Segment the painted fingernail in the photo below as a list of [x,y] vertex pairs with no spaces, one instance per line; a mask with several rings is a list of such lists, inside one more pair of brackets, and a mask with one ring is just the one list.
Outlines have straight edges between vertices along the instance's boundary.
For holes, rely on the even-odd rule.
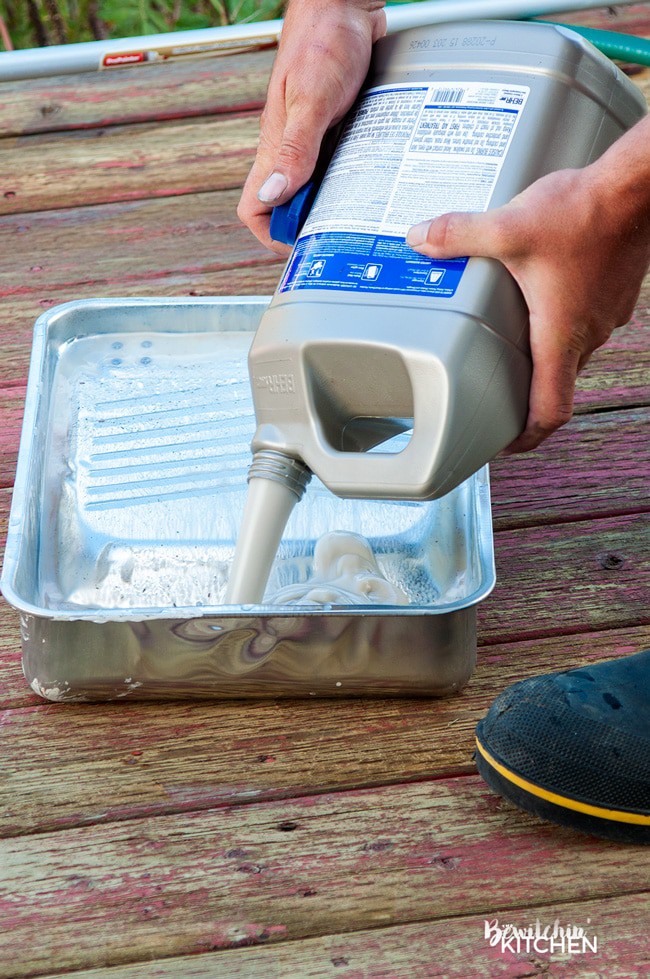
[[274,172],[265,181],[258,192],[257,197],[263,203],[271,204],[275,202],[287,188],[288,182],[286,177],[282,174]]
[[427,239],[428,233],[431,223],[430,221],[425,221],[411,227],[407,234],[406,239],[407,243],[414,248],[425,243]]

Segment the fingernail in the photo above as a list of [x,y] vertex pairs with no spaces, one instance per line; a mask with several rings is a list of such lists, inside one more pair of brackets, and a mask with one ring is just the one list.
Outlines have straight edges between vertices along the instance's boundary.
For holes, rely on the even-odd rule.
[[288,184],[287,178],[282,174],[274,172],[265,181],[258,192],[257,197],[261,202],[270,204],[276,201],[286,189]]
[[415,247],[419,246],[426,242],[431,223],[429,220],[418,224],[410,228],[405,239],[410,246]]

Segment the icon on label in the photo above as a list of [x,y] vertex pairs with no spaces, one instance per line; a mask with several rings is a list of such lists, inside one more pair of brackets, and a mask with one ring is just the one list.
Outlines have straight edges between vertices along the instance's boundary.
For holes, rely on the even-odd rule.
[[318,277],[322,276],[324,270],[325,264],[325,260],[320,259],[312,262],[308,271],[307,275],[310,277]]
[[436,285],[440,283],[445,274],[445,269],[434,268],[429,272],[426,280],[427,284]]
[[380,264],[376,264],[372,263],[366,265],[362,274],[362,279],[374,281],[378,278],[383,266]]

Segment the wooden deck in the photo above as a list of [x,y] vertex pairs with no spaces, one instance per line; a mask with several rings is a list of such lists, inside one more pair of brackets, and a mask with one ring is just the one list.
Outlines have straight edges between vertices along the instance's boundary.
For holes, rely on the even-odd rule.
[[[648,279],[633,321],[597,354],[580,379],[576,419],[538,452],[497,462],[491,467],[498,588],[479,610],[479,664],[464,693],[451,700],[210,702],[61,705],[41,702],[21,677],[18,615],[5,604],[0,608],[1,804],[0,813],[0,975],[102,977],[383,977],[575,976],[630,977],[650,975],[650,850],[607,843],[549,826],[514,809],[487,790],[472,762],[473,727],[501,688],[518,678],[637,651],[650,644],[648,534],[648,412],[650,400],[650,284]],[[83,297],[268,294],[275,288],[282,264],[255,242],[234,216],[240,188],[251,162],[272,52],[0,85],[0,285],[1,513],[6,525],[16,459],[33,323],[41,311],[55,304]],[[484,938],[485,919],[518,926],[576,925],[597,937],[598,951],[577,955],[502,950]],[[650,36],[650,3],[614,12],[602,10],[560,19]],[[628,69],[650,96],[650,70]]]

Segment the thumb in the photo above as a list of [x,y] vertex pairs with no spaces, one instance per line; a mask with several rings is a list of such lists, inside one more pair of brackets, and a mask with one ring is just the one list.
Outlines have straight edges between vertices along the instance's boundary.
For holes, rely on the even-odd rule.
[[454,258],[462,256],[479,256],[503,259],[506,254],[503,214],[506,208],[485,212],[451,212],[431,220],[422,222],[412,227],[406,237],[407,244],[420,253],[433,258]]
[[326,127],[325,121],[309,130],[293,114],[288,118],[274,119],[267,107],[263,115],[259,143],[255,160],[245,182],[237,209],[238,216],[253,232],[263,244],[279,254],[288,255],[289,247],[271,240],[269,233],[269,216],[272,208],[289,200],[311,177],[318,158],[321,140]]
[[271,205],[284,202],[294,194],[310,179],[316,167],[324,137],[331,120],[328,116],[315,112],[292,113],[287,120],[280,138],[258,152],[257,170],[265,175],[256,197],[262,204]]

